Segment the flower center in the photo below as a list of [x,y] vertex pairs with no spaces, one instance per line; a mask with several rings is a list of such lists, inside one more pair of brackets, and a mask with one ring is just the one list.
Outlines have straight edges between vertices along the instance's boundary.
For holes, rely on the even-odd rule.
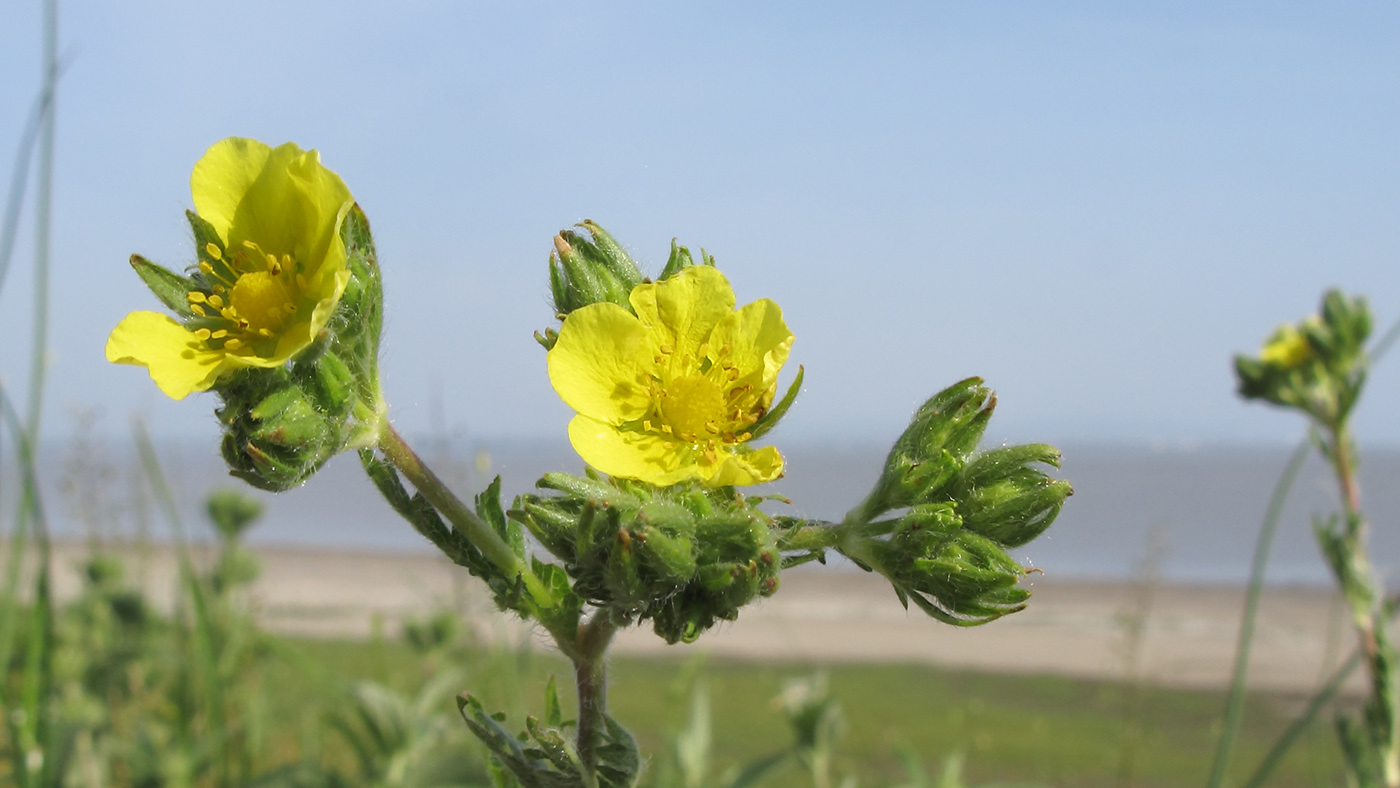
[[673,433],[684,440],[710,439],[720,434],[723,423],[726,419],[724,395],[719,386],[702,376],[692,375],[673,380],[665,388],[665,394],[660,403],[661,416],[669,425]]
[[187,293],[190,308],[197,316],[193,332],[213,348],[235,350],[257,341],[275,338],[297,311],[296,303],[305,284],[304,276],[296,273],[296,265],[290,255],[276,256],[262,251],[255,242],[243,241],[243,248],[229,254],[211,242],[205,249],[211,259],[199,263],[205,286]]
[[291,303],[293,295],[285,278],[266,271],[259,271],[241,275],[229,294],[229,303],[233,310],[246,321],[248,331],[254,333],[268,332],[274,334],[279,332],[289,315],[285,307]]

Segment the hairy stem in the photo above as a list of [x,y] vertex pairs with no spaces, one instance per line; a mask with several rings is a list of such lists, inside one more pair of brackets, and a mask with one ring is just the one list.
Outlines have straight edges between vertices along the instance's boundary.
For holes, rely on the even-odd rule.
[[595,786],[597,782],[598,749],[606,722],[606,651],[617,628],[605,610],[599,610],[587,623],[580,625],[572,659],[575,667],[578,705],[577,749],[587,785]]
[[[1400,704],[1391,672],[1393,661],[1393,646],[1389,641],[1382,606],[1374,591],[1363,594],[1345,593],[1349,600],[1362,654],[1368,667],[1372,692],[1371,703],[1388,712],[1384,717],[1393,720]],[[1331,460],[1338,484],[1344,511],[1346,532],[1352,553],[1350,559],[1357,584],[1374,590],[1376,583],[1367,550],[1367,529],[1360,505],[1360,494],[1354,445],[1344,422],[1329,430]],[[1400,788],[1400,728],[1391,722],[1386,730],[1370,732],[1380,749],[1379,756],[1384,784],[1387,788]],[[1387,725],[1379,721],[1368,720],[1368,725]]]
[[386,419],[380,430],[378,446],[385,456],[441,514],[494,564],[507,575],[521,578],[526,591],[541,606],[550,607],[552,597],[524,560],[517,556],[492,528],[454,494],[419,457]]

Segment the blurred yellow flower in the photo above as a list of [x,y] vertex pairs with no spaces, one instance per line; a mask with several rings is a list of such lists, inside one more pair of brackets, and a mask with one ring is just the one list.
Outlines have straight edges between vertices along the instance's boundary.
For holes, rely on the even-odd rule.
[[661,282],[641,284],[632,290],[629,301],[636,314],[614,303],[596,303],[570,312],[547,359],[550,380],[558,393],[577,413],[568,427],[572,446],[588,464],[608,474],[665,486],[696,477],[710,487],[757,484],[775,479],[782,475],[783,459],[774,447],[747,450],[748,430],[768,410],[775,395],[778,372],[787,359],[793,338],[776,304],[766,298],[735,309],[735,296],[725,276],[711,266],[692,266]]
[[187,295],[192,317],[183,323],[161,313],[141,311],[128,314],[109,335],[105,355],[110,362],[145,366],[160,389],[175,400],[212,387],[221,376],[245,367],[273,368],[284,364],[312,343],[330,318],[350,279],[340,229],[354,199],[339,176],[321,165],[317,151],[303,151],[291,142],[274,149],[253,139],[229,138],[213,145],[195,166],[190,182],[196,213],[216,231],[220,243],[209,242],[200,252],[199,272],[192,275],[196,286]]
[[1260,353],[1260,359],[1263,363],[1287,369],[1299,366],[1312,356],[1311,347],[1304,334],[1292,325],[1284,325],[1279,327],[1265,344]]

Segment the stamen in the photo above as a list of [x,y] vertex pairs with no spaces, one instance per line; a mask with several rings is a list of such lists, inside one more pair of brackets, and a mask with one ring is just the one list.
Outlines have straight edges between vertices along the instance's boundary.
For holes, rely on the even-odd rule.
[[241,245],[246,249],[253,251],[261,252],[260,247],[255,242],[246,239],[242,241]]
[[190,309],[197,315],[202,317],[206,316],[206,311],[201,305],[197,304],[191,304]]
[[206,261],[201,261],[199,264],[199,270],[206,275],[213,275],[213,268],[211,264]]
[[304,274],[298,273],[295,278],[296,283],[299,288],[303,291],[307,289],[307,282],[306,278]]
[[230,338],[225,343],[224,348],[235,350],[241,347],[243,343],[238,338]]
[[228,335],[228,331],[225,329],[220,329],[213,332],[211,336],[215,339],[223,339]]
[[202,341],[208,341],[211,337],[211,333],[209,329],[205,328],[201,328],[194,331],[195,336]]
[[217,295],[207,296],[207,302],[216,309],[224,307],[224,302],[221,296]]
[[190,303],[206,303],[206,297],[204,293],[196,291],[187,292],[187,298]]
[[238,319],[236,311],[231,307],[226,307],[220,310],[220,315],[225,319],[231,321],[237,321]]
[[663,344],[658,348],[662,354],[672,354],[674,351],[674,347],[668,344]]
[[273,332],[266,328],[261,328],[258,332],[261,336],[269,338],[273,336]]
[[740,371],[735,367],[731,367],[728,371],[727,378],[730,382],[737,380],[740,376]]
[[217,245],[212,242],[206,244],[205,250],[209,256],[215,259],[220,259],[222,256],[222,250]]
[[211,287],[214,293],[222,294],[226,292],[226,288],[220,284],[216,284]]

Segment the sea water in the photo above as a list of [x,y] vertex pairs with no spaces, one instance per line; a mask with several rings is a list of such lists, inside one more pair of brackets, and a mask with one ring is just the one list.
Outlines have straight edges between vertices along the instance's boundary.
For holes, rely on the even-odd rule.
[[[1287,447],[1172,447],[1064,444],[1064,466],[1054,474],[1069,480],[1076,488],[1055,524],[1040,538],[1015,552],[1022,562],[1059,578],[1123,579],[1150,572],[1170,581],[1238,583],[1246,579],[1263,515],[1291,450]],[[249,542],[339,550],[409,552],[433,550],[429,544],[394,514],[363,475],[354,453],[337,457],[303,487],[277,495],[255,492],[227,476],[213,440],[160,443],[158,450],[186,530],[199,540],[212,538],[201,504],[206,493],[220,486],[241,487],[265,501],[265,515],[249,534]],[[49,444],[40,455],[45,514],[58,537],[130,538],[140,533],[165,540],[170,531],[150,497],[134,452],[97,444],[78,452],[70,445]],[[786,478],[752,491],[789,497],[794,504],[770,503],[772,511],[835,521],[859,502],[876,479],[887,447],[858,442],[784,442],[788,466]],[[464,497],[480,490],[499,473],[507,504],[548,470],[580,471],[583,465],[566,444],[524,440],[442,441],[427,438],[412,441],[427,461]],[[1270,557],[1269,580],[1276,583],[1328,583],[1312,534],[1312,516],[1337,509],[1336,486],[1323,463],[1313,458],[1304,469],[1289,496]],[[1364,506],[1371,524],[1373,560],[1384,573],[1400,565],[1400,449],[1364,449],[1361,479]],[[14,461],[0,468],[0,503],[7,523],[16,493]]]

